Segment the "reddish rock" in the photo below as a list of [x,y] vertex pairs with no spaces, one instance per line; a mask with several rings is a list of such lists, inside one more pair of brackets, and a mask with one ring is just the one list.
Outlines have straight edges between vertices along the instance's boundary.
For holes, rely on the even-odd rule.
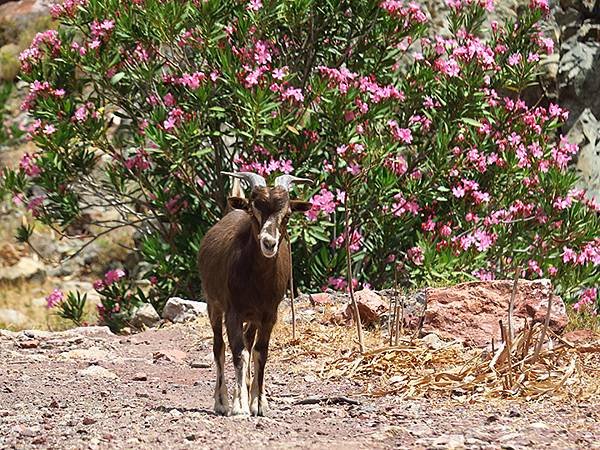
[[[499,319],[507,323],[507,314],[513,283],[512,279],[463,283],[447,288],[431,288],[427,290],[427,306],[423,331],[427,333],[435,333],[442,338],[463,341],[466,345],[487,346],[494,337],[497,343],[500,339]],[[518,284],[513,315],[513,329],[515,333],[524,326],[525,319],[545,322],[547,299],[552,290],[550,280],[520,280]],[[549,326],[554,332],[561,333],[568,322],[565,306],[560,297],[553,295]]]
[[[388,312],[389,306],[380,295],[368,289],[364,289],[354,293],[354,296],[357,303],[361,320],[363,325],[368,325],[373,323],[379,321],[380,317]],[[352,304],[351,303],[346,307],[345,316],[352,319],[354,316]]]
[[153,352],[153,357],[154,361],[163,360],[173,362],[183,363],[187,357],[187,353],[183,351],[175,349],[166,349],[158,352]]
[[25,22],[33,16],[38,15],[45,15],[49,14],[49,5],[52,3],[56,3],[49,0],[31,0],[9,1],[5,2],[0,0],[0,17],[8,20]]

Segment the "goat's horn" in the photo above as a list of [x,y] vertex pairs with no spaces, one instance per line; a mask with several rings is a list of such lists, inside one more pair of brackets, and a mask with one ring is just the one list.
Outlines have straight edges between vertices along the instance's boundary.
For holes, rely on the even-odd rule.
[[222,171],[222,174],[234,177],[245,181],[249,186],[251,190],[255,187],[265,187],[266,183],[265,179],[261,176],[257,174],[249,172],[234,172],[236,173]]
[[302,178],[287,174],[286,175],[282,175],[276,178],[274,185],[276,186],[280,186],[284,188],[289,191],[290,186],[295,183],[308,183],[312,185],[313,181],[307,178]]

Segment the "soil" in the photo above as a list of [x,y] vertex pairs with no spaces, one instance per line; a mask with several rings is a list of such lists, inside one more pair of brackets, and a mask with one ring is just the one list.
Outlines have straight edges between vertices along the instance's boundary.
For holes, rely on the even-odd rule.
[[[312,354],[286,359],[280,343],[276,342],[270,354],[267,377],[271,416],[262,418],[220,417],[212,412],[215,370],[212,363],[210,330],[205,321],[188,325],[174,325],[129,336],[115,336],[102,327],[81,328],[61,333],[38,332],[0,333],[0,448],[134,449],[233,448],[323,448],[331,449],[390,448],[554,448],[600,448],[600,400],[570,401],[549,399],[537,402],[503,401],[469,403],[446,397],[406,399],[391,396],[376,398],[361,396],[364,387],[349,380],[321,380],[318,375],[322,362]],[[231,387],[232,367],[228,356],[228,372]]]

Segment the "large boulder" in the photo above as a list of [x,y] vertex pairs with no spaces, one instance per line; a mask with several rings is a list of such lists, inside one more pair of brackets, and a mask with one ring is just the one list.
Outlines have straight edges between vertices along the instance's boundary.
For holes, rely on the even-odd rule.
[[198,317],[207,314],[207,304],[201,302],[183,299],[176,297],[172,297],[167,302],[164,308],[162,316],[164,319],[176,323],[181,323],[194,320]]
[[[467,345],[486,346],[494,339],[498,342],[501,338],[499,320],[507,325],[508,310],[513,284],[513,280],[498,280],[463,283],[447,288],[430,288],[427,293],[427,307],[423,329],[424,333],[435,333],[442,338],[459,340]],[[519,280],[514,304],[513,327],[514,333],[523,328],[526,319],[544,323],[547,312],[547,303],[550,295],[552,299],[549,326],[555,332],[560,333],[568,323],[565,305],[560,297],[553,295],[550,280]]]

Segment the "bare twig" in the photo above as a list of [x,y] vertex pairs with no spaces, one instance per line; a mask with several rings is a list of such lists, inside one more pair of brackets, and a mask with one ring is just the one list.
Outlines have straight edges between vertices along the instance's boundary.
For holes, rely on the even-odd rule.
[[347,271],[348,287],[350,295],[357,331],[359,347],[360,352],[364,353],[365,350],[363,333],[361,320],[357,302],[354,295],[352,267],[350,248],[350,214],[348,202],[349,194],[347,188],[344,200],[345,214],[345,243],[347,259]]

